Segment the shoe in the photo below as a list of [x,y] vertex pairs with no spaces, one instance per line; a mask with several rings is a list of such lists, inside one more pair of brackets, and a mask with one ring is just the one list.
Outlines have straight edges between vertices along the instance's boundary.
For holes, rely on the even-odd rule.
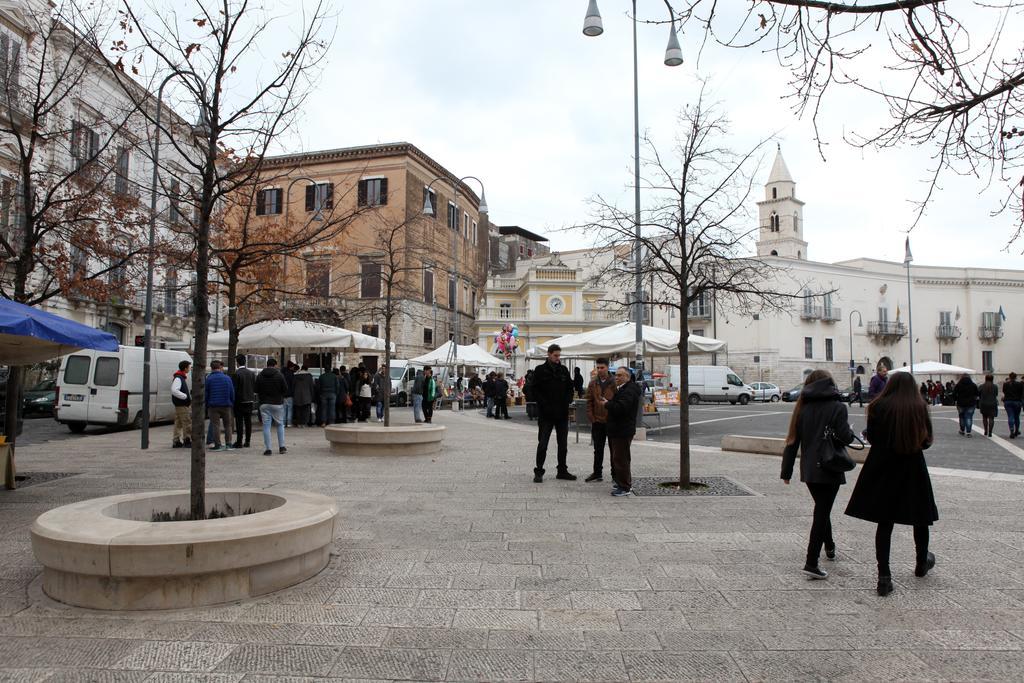
[[802,571],[804,574],[815,580],[822,580],[827,579],[828,575],[827,573],[816,566],[805,565]]
[[384,421],[384,419],[382,418],[378,418],[378,422],[381,423],[385,422]]
[[268,449],[264,451],[263,455],[266,456],[272,456],[273,454],[271,450],[269,449]]
[[417,424],[420,424],[424,422],[423,420],[415,420],[416,425]]
[[228,450],[228,448],[225,444],[220,446],[214,445],[212,449],[210,450],[217,452],[224,452]]
[[183,449],[184,448],[191,448],[192,444],[191,440],[190,439],[186,439],[182,444]]
[[249,441],[245,442],[243,447],[246,448],[250,448],[251,446]]
[[626,497],[635,495],[631,490],[618,488],[613,491],[611,495],[617,497]]
[[508,420],[512,419],[511,417],[507,416],[503,418],[506,420]]
[[959,430],[959,434],[962,436],[966,435],[965,434],[965,431],[963,430]]
[[279,449],[279,453],[282,454],[287,454],[287,452],[288,452],[286,447],[280,447]]
[[603,477],[601,473],[595,472],[588,476],[585,480],[585,482],[604,482]]
[[241,442],[237,442],[232,445],[232,448],[237,449],[241,449],[243,446]]
[[183,446],[182,442],[178,440],[174,440],[172,444],[172,448],[182,448]]
[[556,479],[573,481],[577,480],[577,477],[566,470],[558,472]]
[[973,437],[971,432],[967,432],[965,436],[969,438]]
[[223,448],[223,450],[227,451],[229,450],[233,450],[237,448],[238,447],[232,444],[226,444]]
[[891,577],[885,576],[880,576],[877,585],[877,592],[879,596],[883,597],[893,592],[894,588]]
[[928,552],[924,563],[918,562],[915,569],[915,576],[922,578],[926,576],[932,568],[934,568],[936,561],[935,554]]
[[539,473],[535,473],[533,480],[534,483],[542,483],[543,479],[543,474]]
[[825,550],[826,558],[830,561],[836,561],[837,557],[836,550],[835,546],[830,548],[826,547]]

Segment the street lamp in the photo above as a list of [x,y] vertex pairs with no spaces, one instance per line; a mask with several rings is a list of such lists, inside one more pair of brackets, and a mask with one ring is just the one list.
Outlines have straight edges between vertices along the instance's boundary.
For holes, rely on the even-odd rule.
[[[163,103],[162,94],[165,86],[174,77],[190,75],[198,80],[198,76],[193,71],[173,71],[163,80],[158,89],[155,122],[150,215],[148,241],[146,292],[144,318],[144,366],[142,396],[142,412],[141,449],[148,449],[149,439],[151,392],[152,321],[152,312],[155,260],[155,233],[156,227],[160,132]],[[193,130],[197,136],[209,134],[209,123],[205,109],[205,94],[202,98],[204,105],[200,107],[199,120]]]
[[910,372],[913,373],[914,367],[914,340],[912,322],[911,283],[911,264],[913,260],[909,244],[909,235],[905,243],[905,257],[904,264],[906,268],[907,280],[907,290],[908,300],[907,304],[908,312],[909,354],[910,362]]
[[[634,163],[634,215],[635,235],[633,251],[635,267],[635,285],[633,307],[633,316],[635,323],[636,366],[638,371],[642,371],[643,361],[643,325],[641,255],[640,189],[639,148],[639,111],[636,0],[632,0],[633,42]],[[675,28],[674,17],[672,15],[669,39],[665,53],[664,64],[671,67],[680,66],[684,61]],[[595,0],[589,0],[583,31],[584,35],[590,37],[600,36],[603,32],[603,23]]]
[[851,387],[853,387],[855,366],[852,338],[853,334],[853,325],[852,323],[853,315],[856,314],[858,319],[858,328],[863,328],[863,323],[861,313],[856,309],[850,311],[849,318],[849,337],[850,359],[850,365]]
[[[452,232],[452,255],[453,263],[452,272],[455,282],[454,301],[450,302],[453,314],[453,322],[452,355],[453,361],[457,361],[457,349],[460,331],[460,320],[458,308],[458,296],[459,282],[457,238],[461,231],[459,216],[456,212],[454,228]],[[474,176],[467,176],[460,178],[453,182],[449,178],[438,176],[426,186],[424,202],[422,210],[423,214],[432,217],[438,215],[430,199],[431,189],[435,183],[443,180],[451,183],[453,190],[453,202],[457,210],[459,185],[468,180],[474,180],[480,185],[481,191],[479,206],[479,214],[488,214],[488,209],[483,181]]]

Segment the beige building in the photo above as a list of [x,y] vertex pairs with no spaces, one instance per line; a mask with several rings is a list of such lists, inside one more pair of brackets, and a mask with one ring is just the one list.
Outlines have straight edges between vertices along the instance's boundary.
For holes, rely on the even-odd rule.
[[[487,219],[475,190],[412,144],[405,142],[328,150],[268,158],[265,174],[276,178],[260,191],[257,213],[263,221],[283,220],[292,226],[355,212],[360,212],[337,238],[311,247],[284,264],[284,278],[294,295],[281,297],[282,316],[321,321],[383,337],[388,271],[396,274],[392,295],[396,303],[391,335],[400,359],[423,354],[457,335],[460,344],[473,339],[475,314],[485,285],[488,242]],[[427,198],[434,215],[423,213]],[[393,255],[398,268],[390,270]],[[374,367],[376,358],[364,359]]]

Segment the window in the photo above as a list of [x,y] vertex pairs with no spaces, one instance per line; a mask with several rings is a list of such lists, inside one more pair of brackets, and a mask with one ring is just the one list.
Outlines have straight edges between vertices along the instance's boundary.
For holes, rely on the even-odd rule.
[[376,324],[363,324],[361,328],[362,333],[370,336],[377,337],[379,336],[379,326]]
[[72,277],[76,279],[85,277],[87,273],[88,259],[88,254],[85,250],[78,246],[73,244],[70,250],[70,259],[72,270]]
[[825,338],[825,361],[834,361],[834,340],[830,338]]
[[759,364],[761,362],[761,358],[760,355],[754,355],[753,357],[753,361],[755,364]]
[[19,183],[9,179],[4,179],[0,185],[0,191],[2,195],[0,199],[0,228],[11,247],[16,250],[20,250],[23,246],[24,215],[23,186]]
[[436,218],[439,217],[439,207],[436,192],[424,186],[423,191],[423,202],[426,207],[429,202],[430,211],[430,215]]
[[5,98],[15,102],[18,98],[18,89],[20,78],[20,53],[21,43],[7,34],[0,34],[0,83],[3,87]]
[[759,321],[760,319],[760,317],[758,313],[754,313],[752,317],[753,320],[755,321]]
[[813,358],[813,339],[810,337],[804,337],[804,353],[805,359],[809,359]]
[[692,331],[693,336],[705,336],[705,332],[704,328],[697,328]]
[[94,383],[98,386],[117,386],[120,366],[120,362],[118,358],[114,357],[99,357],[96,364],[94,376]]
[[306,212],[320,211],[333,208],[333,191],[334,187],[333,183],[318,183],[314,185],[306,185],[305,208]]
[[879,322],[884,324],[888,322],[888,311],[887,307],[879,307],[878,312]]
[[532,248],[528,248],[527,250],[527,254],[528,258],[532,258],[533,254],[533,250]]
[[732,373],[727,373],[727,382],[729,385],[742,387],[743,383],[741,379],[736,375]]
[[127,257],[121,254],[116,254],[111,257],[108,272],[108,284],[116,288],[121,286],[125,283],[127,267]]
[[823,318],[831,320],[832,318],[833,306],[832,301],[832,297],[831,293],[827,293],[823,295]]
[[804,289],[803,296],[803,308],[805,315],[810,315],[814,313],[813,297],[812,293],[810,289]]
[[947,311],[939,311],[939,322],[940,326],[946,327],[950,327],[952,324],[952,316],[951,312]]
[[423,272],[423,284],[424,302],[430,304],[434,303],[434,274],[432,270],[426,269]]
[[456,306],[456,282],[454,278],[450,278],[448,285],[448,304],[449,308],[454,309]]
[[362,207],[369,206],[379,206],[387,204],[388,180],[385,176],[380,178],[368,178],[360,180],[358,184],[358,205]]
[[525,247],[522,243],[519,246],[519,255],[524,257],[525,253]]
[[469,228],[470,222],[468,213],[463,212],[463,237],[469,239]]
[[164,312],[170,315],[177,315],[177,297],[177,272],[171,268],[165,273],[164,284]]
[[990,373],[994,371],[993,358],[993,351],[982,351],[982,372]]
[[458,231],[458,218],[459,212],[457,206],[453,203],[449,201],[448,206],[447,224],[448,228],[454,231]]
[[[688,308],[688,316],[694,318],[709,318],[711,315],[711,310],[708,299],[709,299],[707,291],[701,291],[697,296],[690,304]],[[692,291],[689,293],[692,295]]]
[[464,309],[469,299],[469,289],[467,285],[464,285],[463,288],[462,306]]
[[381,264],[367,261],[364,261],[361,265],[361,290],[360,294],[361,298],[380,298],[381,292]]
[[279,188],[268,188],[258,191],[257,196],[256,215],[277,215],[282,213],[283,189]]
[[91,357],[79,355],[69,356],[65,369],[64,378],[63,383],[67,385],[84,385],[88,383],[88,379],[91,363]]
[[168,220],[173,224],[177,225],[184,221],[184,213],[182,212],[181,201],[182,192],[180,182],[176,179],[171,179],[168,190],[169,208],[169,213]]
[[1001,320],[998,312],[982,312],[982,326],[987,329],[995,329],[1001,327]]
[[777,189],[776,187],[772,187],[772,199],[776,199],[777,197]]
[[770,232],[780,232],[780,218],[777,214],[773,212],[770,216],[769,221]]
[[472,293],[472,305],[471,312],[475,314],[475,313],[477,309],[477,292],[474,290]]
[[474,220],[472,223],[472,234],[471,232],[472,242],[474,245],[478,244],[478,223]]
[[499,306],[499,317],[502,319],[511,319],[512,316],[511,311],[512,306],[511,303],[501,303]]
[[115,193],[119,195],[128,195],[130,190],[129,182],[130,152],[129,148],[125,147],[121,147],[118,151],[115,173],[115,181],[114,185]]
[[952,353],[941,353],[940,362],[948,365],[952,365]]
[[319,260],[306,263],[306,292],[308,296],[324,299],[330,297],[331,263],[329,260]]
[[80,169],[99,155],[99,133],[75,119],[72,123],[71,140],[71,153],[75,170]]
[[433,345],[433,328],[423,328],[423,345]]

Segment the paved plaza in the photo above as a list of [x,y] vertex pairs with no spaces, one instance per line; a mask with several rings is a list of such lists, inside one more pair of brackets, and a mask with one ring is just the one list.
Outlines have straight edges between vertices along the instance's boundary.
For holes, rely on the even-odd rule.
[[[57,505],[110,494],[185,487],[188,453],[168,448],[170,429],[156,428],[152,450],[140,452],[135,431],[25,446],[18,451],[22,471],[76,473],[68,477],[0,494],[0,681],[141,681],[444,680],[457,681],[892,680],[1019,680],[1024,667],[1024,483],[1021,476],[943,469],[932,476],[941,515],[931,544],[939,563],[927,579],[914,579],[912,540],[904,528],[894,538],[894,594],[882,599],[874,593],[873,526],[841,515],[851,487],[843,487],[833,519],[840,553],[827,582],[809,582],[799,572],[810,522],[810,499],[804,487],[781,485],[778,459],[698,448],[693,474],[726,476],[757,494],[737,497],[610,497],[610,483],[531,482],[535,433],[528,425],[439,412],[435,421],[449,427],[445,451],[438,456],[373,458],[331,456],[320,430],[289,430],[289,455],[262,457],[262,447],[209,455],[209,486],[309,490],[337,497],[342,512],[332,562],[323,573],[302,585],[261,599],[193,610],[139,613],[104,613],[66,607],[44,597],[27,532],[35,516]],[[678,463],[674,444],[649,443],[634,447],[634,475],[671,478]],[[578,446],[570,439],[570,469],[587,475],[591,458],[585,437]]]

